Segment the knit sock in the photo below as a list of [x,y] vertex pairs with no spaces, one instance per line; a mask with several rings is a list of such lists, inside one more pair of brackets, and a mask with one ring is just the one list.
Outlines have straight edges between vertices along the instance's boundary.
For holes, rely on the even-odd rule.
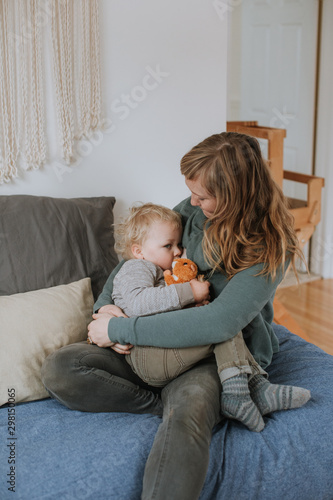
[[223,415],[229,418],[237,420],[241,422],[252,431],[259,432],[264,428],[265,424],[257,407],[251,398],[248,383],[248,378],[247,374],[241,374],[230,378],[223,382],[222,381],[221,411]]
[[253,400],[259,409],[262,416],[272,412],[280,410],[284,410],[301,407],[310,399],[311,395],[310,391],[300,387],[271,384],[263,375],[255,375],[249,382],[250,393]]

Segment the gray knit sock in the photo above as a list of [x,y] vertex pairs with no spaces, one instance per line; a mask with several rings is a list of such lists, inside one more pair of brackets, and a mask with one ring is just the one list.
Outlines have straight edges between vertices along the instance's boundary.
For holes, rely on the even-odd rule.
[[250,393],[253,400],[259,409],[262,416],[272,412],[280,410],[284,410],[301,407],[310,399],[311,395],[310,391],[300,387],[271,384],[263,375],[255,375],[249,382]]
[[222,381],[221,411],[223,415],[229,418],[237,420],[241,422],[252,431],[259,432],[264,428],[265,424],[257,407],[251,398],[248,383],[248,378],[247,374],[241,374],[230,378],[223,382]]

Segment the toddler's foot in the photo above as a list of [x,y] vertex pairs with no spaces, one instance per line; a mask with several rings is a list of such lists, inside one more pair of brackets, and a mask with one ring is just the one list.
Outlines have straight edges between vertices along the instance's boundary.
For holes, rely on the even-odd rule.
[[248,378],[247,374],[242,374],[228,379],[222,383],[221,408],[222,414],[227,417],[241,422],[252,431],[259,432],[265,427],[265,424],[259,410],[254,402],[251,398],[248,383]]
[[310,391],[300,387],[271,384],[263,375],[255,375],[249,382],[250,393],[253,400],[260,411],[261,415],[265,415],[274,411],[292,409],[301,407],[310,399],[311,395]]

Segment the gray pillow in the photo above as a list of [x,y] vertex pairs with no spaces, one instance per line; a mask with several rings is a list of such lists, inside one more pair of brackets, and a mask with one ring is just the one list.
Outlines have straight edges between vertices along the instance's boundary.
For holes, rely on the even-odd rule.
[[69,199],[44,197],[25,195],[0,196],[0,295],[8,295],[51,287],[76,281],[90,276],[94,298],[98,296],[109,274],[119,261],[114,250],[113,227],[113,209],[115,202],[115,197],[102,197]]

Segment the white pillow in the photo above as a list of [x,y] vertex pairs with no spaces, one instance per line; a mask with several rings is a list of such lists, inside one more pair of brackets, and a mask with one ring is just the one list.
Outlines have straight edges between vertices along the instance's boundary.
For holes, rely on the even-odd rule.
[[87,325],[92,320],[93,298],[91,287],[90,278],[85,278],[67,285],[62,285],[40,290],[0,297],[0,365],[1,369],[0,384],[0,406],[8,402],[8,395],[12,388],[15,392],[15,403],[45,398],[49,396],[41,381],[40,375],[42,363],[49,354],[65,345],[87,339]]

